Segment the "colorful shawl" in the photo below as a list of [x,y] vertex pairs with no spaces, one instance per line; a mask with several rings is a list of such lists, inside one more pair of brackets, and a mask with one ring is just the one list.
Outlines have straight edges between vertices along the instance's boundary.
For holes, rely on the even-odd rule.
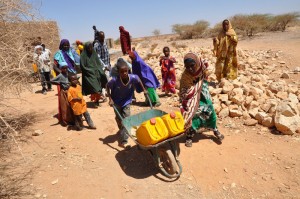
[[199,104],[201,96],[201,90],[202,84],[204,77],[204,72],[207,68],[208,66],[207,62],[204,61],[195,54],[193,53],[189,53],[184,56],[184,60],[188,59],[189,58],[194,60],[196,64],[195,67],[195,71],[196,71],[193,75],[188,72],[187,69],[183,72],[180,82],[180,94],[179,92],[181,103],[181,112],[185,120],[185,128],[189,128],[191,125],[192,120],[199,106]]
[[68,66],[68,71],[74,73],[76,73],[76,70],[75,65],[76,67],[74,56],[73,56],[71,48],[70,47],[68,51],[64,51],[63,49],[63,45],[65,44],[69,44],[69,41],[66,39],[62,39],[59,46],[59,52],[58,50],[54,56],[55,61],[56,60],[59,65],[59,67],[66,66]]

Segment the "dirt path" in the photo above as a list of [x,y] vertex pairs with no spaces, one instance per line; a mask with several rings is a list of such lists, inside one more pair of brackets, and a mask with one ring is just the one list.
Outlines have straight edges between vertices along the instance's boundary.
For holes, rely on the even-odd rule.
[[[226,119],[218,121],[219,129],[227,136],[221,146],[215,142],[211,132],[205,132],[197,135],[192,148],[186,148],[182,139],[180,145],[181,150],[180,159],[183,166],[183,173],[178,180],[170,182],[158,172],[149,153],[139,150],[135,147],[128,151],[124,151],[117,145],[117,126],[114,120],[114,111],[105,103],[99,109],[88,108],[92,118],[97,126],[97,130],[69,131],[64,127],[56,124],[56,119],[51,117],[57,113],[57,101],[56,90],[45,95],[30,93],[24,93],[24,97],[29,100],[18,105],[25,112],[34,110],[41,116],[28,132],[29,136],[34,130],[42,130],[43,134],[32,138],[21,146],[27,163],[16,169],[26,170],[33,169],[27,188],[34,194],[27,198],[49,198],[86,199],[135,198],[196,198],[273,198],[300,198],[300,140],[299,136],[287,136],[277,135],[276,132],[260,126],[252,127],[244,127],[241,120]],[[270,35],[264,35],[254,40],[244,40],[239,43],[240,49],[266,50],[271,49],[282,50],[290,67],[300,66],[300,41],[299,32],[277,33]],[[170,110],[168,98],[162,98],[162,109],[166,111]],[[144,109],[133,105],[132,110],[133,114]],[[201,45],[209,45],[211,42],[198,40]],[[299,81],[299,76],[293,77],[295,81]],[[138,101],[143,101],[140,95]]]

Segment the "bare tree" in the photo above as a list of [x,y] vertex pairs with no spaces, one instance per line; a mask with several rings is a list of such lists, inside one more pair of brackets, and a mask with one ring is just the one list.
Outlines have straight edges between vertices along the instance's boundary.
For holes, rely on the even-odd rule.
[[154,36],[159,36],[161,33],[159,29],[156,29],[152,32]]

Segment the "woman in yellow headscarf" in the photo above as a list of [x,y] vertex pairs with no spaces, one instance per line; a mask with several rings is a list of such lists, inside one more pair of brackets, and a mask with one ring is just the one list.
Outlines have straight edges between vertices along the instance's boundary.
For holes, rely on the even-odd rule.
[[225,19],[222,23],[223,30],[222,28],[222,30],[217,37],[213,39],[214,50],[214,54],[217,58],[215,73],[217,77],[218,82],[220,82],[223,77],[228,79],[233,80],[237,78],[237,66],[238,68],[237,59],[237,53],[236,49],[238,41],[237,36],[228,19]]

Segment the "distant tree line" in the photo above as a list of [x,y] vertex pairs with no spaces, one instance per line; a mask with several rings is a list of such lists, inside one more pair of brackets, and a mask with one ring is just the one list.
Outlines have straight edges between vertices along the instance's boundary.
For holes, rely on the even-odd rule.
[[[288,26],[299,22],[300,13],[296,12],[291,12],[293,13],[288,13],[279,15],[261,14],[253,14],[249,15],[239,14],[232,17],[228,18],[233,26],[236,32],[241,35],[250,37],[260,32],[281,31],[285,31]],[[210,28],[210,23],[204,20],[200,20],[192,24],[176,24],[172,25],[172,32],[180,35],[180,39],[188,39],[208,37],[212,37],[217,35],[221,31],[222,27],[222,22],[218,23],[214,27]]]

